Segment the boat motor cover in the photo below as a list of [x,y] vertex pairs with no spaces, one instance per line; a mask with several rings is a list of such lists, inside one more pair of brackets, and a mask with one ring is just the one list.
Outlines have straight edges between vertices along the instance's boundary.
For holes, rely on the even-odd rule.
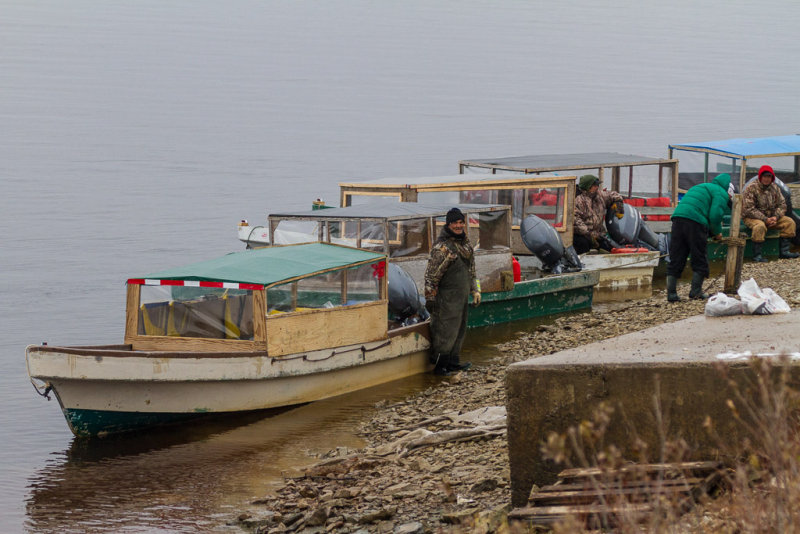
[[613,240],[620,244],[634,244],[638,238],[643,222],[640,214],[638,210],[629,204],[624,204],[624,213],[622,218],[617,218],[616,211],[613,207],[607,210],[605,220],[608,233]]
[[522,240],[525,245],[542,263],[547,268],[551,268],[558,263],[564,254],[564,246],[560,236],[555,228],[536,215],[530,215],[523,220],[520,226],[520,231]]
[[[774,182],[779,188],[785,200],[787,208],[785,216],[789,217],[795,222],[797,230],[794,237],[790,238],[790,242],[795,245],[800,246],[800,218],[795,213],[793,209],[791,197],[791,192],[784,182],[776,177]],[[745,183],[745,188],[758,178],[755,176]]]
[[646,245],[652,250],[659,250],[659,238],[657,234],[647,225],[646,221],[643,220],[641,224],[640,230],[637,238],[638,242]]
[[388,308],[398,319],[402,320],[419,313],[420,309],[424,309],[421,304],[420,297],[417,287],[413,279],[409,274],[396,264],[388,262]]

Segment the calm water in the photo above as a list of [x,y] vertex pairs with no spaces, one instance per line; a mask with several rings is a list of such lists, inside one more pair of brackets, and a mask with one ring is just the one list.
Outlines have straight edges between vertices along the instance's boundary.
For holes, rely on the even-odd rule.
[[[453,174],[459,159],[541,153],[616,151],[666,157],[668,143],[800,132],[797,104],[800,3],[785,1],[568,2],[438,1],[377,2],[373,0],[287,1],[58,2],[0,0],[0,244],[0,531],[219,531],[241,503],[264,494],[276,473],[308,461],[306,452],[359,444],[348,430],[364,409],[388,394],[396,399],[430,384],[430,377],[417,377],[386,388],[307,406],[269,418],[219,422],[147,438],[89,445],[74,441],[56,404],[36,396],[26,377],[23,349],[27,343],[113,343],[121,341],[125,278],[241,248],[234,234],[238,219],[261,222],[271,209],[307,207],[316,196],[336,202],[337,182],[381,177]],[[474,344],[473,357],[480,358],[487,346]]]

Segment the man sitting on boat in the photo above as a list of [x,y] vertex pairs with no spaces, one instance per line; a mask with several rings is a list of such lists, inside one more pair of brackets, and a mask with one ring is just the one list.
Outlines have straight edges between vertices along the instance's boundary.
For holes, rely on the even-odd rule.
[[471,292],[474,305],[478,305],[481,299],[480,287],[476,274],[473,248],[465,231],[465,217],[458,208],[453,208],[446,214],[446,223],[431,251],[425,274],[425,289],[426,307],[431,314],[431,324],[432,350],[431,361],[435,366],[434,373],[445,376],[457,371],[464,370],[471,366],[470,362],[460,363],[459,355],[466,330],[469,297]]
[[762,248],[768,229],[776,228],[780,231],[779,238],[779,258],[797,258],[800,254],[790,252],[790,240],[795,236],[796,228],[795,222],[789,217],[785,215],[787,207],[783,194],[775,182],[775,175],[771,166],[763,165],[758,172],[758,179],[751,182],[744,190],[742,200],[742,215],[745,224],[751,231],[751,238],[753,249],[753,262],[765,262],[769,261],[762,255]]
[[606,211],[614,205],[618,218],[622,218],[624,211],[623,198],[617,191],[599,190],[600,184],[599,177],[588,174],[580,177],[578,186],[580,190],[575,202],[575,218],[574,223],[573,246],[578,254],[582,254],[592,249],[604,249],[609,251],[613,247],[605,236],[607,231],[604,222]]

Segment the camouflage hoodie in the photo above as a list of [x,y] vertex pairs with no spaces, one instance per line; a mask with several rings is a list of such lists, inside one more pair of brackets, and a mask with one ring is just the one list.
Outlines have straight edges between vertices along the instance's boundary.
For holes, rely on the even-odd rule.
[[471,282],[469,291],[474,292],[478,290],[473,247],[466,236],[462,239],[456,237],[444,227],[431,251],[424,278],[425,285],[424,290],[426,298],[430,298],[438,293],[439,283],[447,270],[452,263],[460,258],[468,264]]
[[606,231],[604,223],[605,214],[608,208],[614,203],[618,203],[619,209],[622,210],[623,198],[619,193],[614,191],[600,190],[591,195],[588,191],[582,190],[575,200],[575,209],[574,232],[577,234],[586,236],[590,238],[599,238],[605,235]]
[[786,214],[786,203],[782,193],[774,180],[774,172],[770,166],[764,165],[759,170],[758,175],[759,179],[764,172],[769,172],[773,177],[772,181],[769,185],[765,186],[758,180],[754,180],[745,189],[742,196],[743,203],[742,212],[742,217],[750,219],[757,219],[763,221],[770,217],[775,217],[779,218]]

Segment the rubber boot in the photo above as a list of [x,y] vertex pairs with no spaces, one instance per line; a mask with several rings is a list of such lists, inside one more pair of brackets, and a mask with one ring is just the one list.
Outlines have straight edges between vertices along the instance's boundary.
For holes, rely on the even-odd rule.
[[781,237],[779,240],[779,258],[785,258],[792,259],[800,257],[800,254],[791,252],[790,247],[791,244],[788,238]]
[[752,261],[756,262],[765,263],[769,261],[762,256],[762,250],[763,242],[758,243],[756,242],[752,242],[753,257]]
[[677,293],[677,277],[668,275],[666,278],[667,294],[667,298],[668,302],[679,302],[681,299]]
[[703,293],[702,288],[703,282],[705,277],[701,273],[693,272],[689,297],[696,300],[705,300],[709,298],[709,294]]

